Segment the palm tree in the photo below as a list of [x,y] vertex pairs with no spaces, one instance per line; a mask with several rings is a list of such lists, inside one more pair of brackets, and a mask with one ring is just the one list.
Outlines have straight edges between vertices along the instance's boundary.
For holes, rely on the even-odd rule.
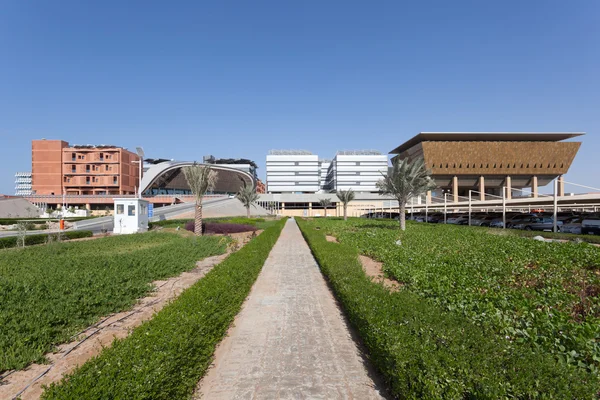
[[347,220],[347,206],[350,201],[354,200],[355,197],[355,193],[351,188],[347,190],[338,190],[337,192],[337,196],[343,204],[344,216],[344,220]]
[[411,161],[407,159],[403,160],[396,158],[390,171],[387,176],[383,175],[383,179],[376,183],[381,195],[392,195],[399,202],[399,221],[401,230],[405,231],[405,210],[407,202],[414,197],[418,196],[436,187],[436,185],[430,175],[430,171],[426,167],[423,157]]
[[325,215],[323,216],[327,217],[327,208],[332,204],[331,199],[327,198],[319,200],[320,205],[323,206],[325,211],[324,212]]
[[183,168],[184,175],[192,192],[195,196],[195,203],[196,203],[194,219],[194,233],[198,236],[202,236],[202,200],[206,192],[213,190],[218,177],[217,172],[212,170],[209,166],[203,166],[196,163],[191,166],[187,166]]
[[258,200],[259,196],[252,184],[248,184],[244,181],[242,188],[238,192],[236,196],[238,200],[242,203],[247,210],[247,218],[250,218],[250,207]]

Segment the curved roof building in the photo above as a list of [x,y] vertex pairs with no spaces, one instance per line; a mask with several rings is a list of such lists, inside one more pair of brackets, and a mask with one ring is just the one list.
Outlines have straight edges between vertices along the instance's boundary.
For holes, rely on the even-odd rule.
[[[194,165],[195,162],[166,161],[152,166],[144,173],[140,186],[144,195],[170,194],[191,194],[191,191],[183,173],[182,167]],[[204,164],[198,163],[198,165],[204,165],[209,166],[218,173],[217,181],[213,193],[236,193],[245,184],[255,184],[253,176],[249,173],[239,169],[217,164]]]

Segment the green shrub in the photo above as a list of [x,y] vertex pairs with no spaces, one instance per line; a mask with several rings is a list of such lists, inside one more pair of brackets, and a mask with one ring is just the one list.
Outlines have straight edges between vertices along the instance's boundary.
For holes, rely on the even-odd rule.
[[[528,344],[512,343],[482,327],[476,326],[459,314],[444,312],[425,298],[406,289],[392,293],[366,277],[357,258],[358,252],[356,247],[326,241],[324,232],[331,231],[331,225],[341,223],[320,221],[298,222],[323,272],[353,325],[357,330],[368,350],[370,358],[386,380],[393,394],[403,399],[446,399],[549,398],[564,399],[568,398],[593,399],[600,388],[596,375],[559,362],[545,352],[534,352]],[[315,230],[318,225],[327,229]],[[369,232],[373,232],[374,227],[370,225]]]
[[[52,350],[55,345],[69,341],[72,335],[95,322],[99,317],[128,309],[139,299],[153,289],[151,282],[178,275],[195,267],[197,261],[206,257],[224,253],[228,239],[220,237],[185,238],[179,235],[164,233],[144,233],[146,234],[116,236],[80,242],[64,242],[0,252],[0,372],[11,369],[20,369],[35,361],[43,361],[44,354]],[[91,232],[77,232],[64,233],[72,238],[91,236]],[[42,242],[47,239],[46,235],[41,235]]]
[[[27,221],[35,223],[44,223],[47,221],[57,221],[59,218],[0,218],[0,225],[12,225],[17,223],[21,221]],[[96,218],[96,217],[91,216],[89,217],[75,217],[65,218],[65,221],[74,222],[87,219]]]
[[130,336],[123,340],[116,340],[110,348],[105,348],[100,355],[87,362],[58,384],[52,384],[43,394],[43,399],[107,399],[111,398],[134,399],[178,399],[190,397],[197,383],[210,364],[215,347],[221,341],[256,279],[271,249],[277,240],[285,222],[282,220],[254,239],[243,248],[230,256],[168,306],[155,315],[153,319],[134,330]]
[[[81,238],[94,236],[92,231],[65,231],[63,232],[55,233],[51,233],[50,235],[56,236],[56,235],[60,234],[60,239],[65,240]],[[49,234],[39,234],[34,235],[29,235],[25,236],[25,246],[29,246],[34,245],[47,243],[48,241]],[[15,236],[8,237],[0,238],[0,249],[17,247],[19,237]]]

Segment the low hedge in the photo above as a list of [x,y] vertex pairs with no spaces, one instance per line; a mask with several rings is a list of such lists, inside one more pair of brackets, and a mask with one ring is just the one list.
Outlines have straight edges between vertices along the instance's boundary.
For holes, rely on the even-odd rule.
[[[258,229],[252,225],[245,225],[230,223],[218,223],[208,222],[202,224],[202,230],[203,234],[228,234],[248,232],[254,232]],[[195,225],[194,221],[190,221],[186,223],[185,228],[187,231],[194,232],[195,230]]]
[[357,258],[357,249],[343,244],[328,242],[322,232],[314,229],[314,223],[299,220],[299,225],[319,264],[352,324],[357,330],[369,352],[370,359],[384,377],[393,395],[405,399],[459,399],[470,398],[485,399],[508,398],[595,399],[599,389],[598,377],[579,369],[559,363],[549,355],[537,353],[529,346],[513,343],[509,346],[506,342],[470,323],[458,314],[445,313],[422,297],[408,291],[390,292],[381,285],[373,282],[365,275]]
[[[52,233],[50,234],[43,234],[29,235],[25,236],[25,246],[41,244],[47,243],[49,235],[55,237],[59,234],[59,233]],[[79,238],[90,237],[94,236],[92,231],[67,231],[65,232],[60,232],[60,238],[62,240],[78,239]],[[18,238],[19,237],[15,236],[0,238],[0,249],[18,247]]]
[[180,297],[155,315],[153,319],[137,328],[126,339],[116,340],[110,348],[104,349],[100,355],[88,361],[59,383],[52,384],[43,394],[43,399],[108,399],[112,398],[133,399],[177,399],[190,397],[197,383],[209,366],[216,346],[223,338],[255,281],[271,249],[277,240],[286,221],[282,220],[254,239],[243,248],[230,256],[194,285],[182,293]]
[[[38,224],[46,223],[48,221],[56,221],[60,218],[29,218],[0,218],[0,225],[12,225],[22,221],[32,222]],[[65,221],[74,222],[83,220],[87,219],[96,218],[94,217],[70,217],[65,219],[64,217]]]

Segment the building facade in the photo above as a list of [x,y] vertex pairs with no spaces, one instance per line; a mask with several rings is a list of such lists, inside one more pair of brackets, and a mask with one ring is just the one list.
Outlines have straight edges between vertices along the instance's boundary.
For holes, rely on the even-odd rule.
[[26,196],[32,194],[32,176],[31,172],[17,172],[15,175],[15,196]]
[[86,145],[82,146],[77,145],[71,146],[63,140],[32,140],[32,170],[31,177],[33,194],[54,195],[106,195],[134,194],[139,184],[139,168],[140,156],[120,147],[103,145],[97,146]]
[[321,159],[323,160],[319,160],[319,192],[328,192],[329,190],[327,183],[327,176],[329,168],[331,164],[331,160]]
[[330,191],[347,190],[351,189],[356,192],[371,193],[379,192],[376,183],[388,174],[388,156],[373,150],[362,150],[358,151],[338,151],[336,155],[330,164],[328,169],[326,181],[326,186]]
[[[565,140],[584,135],[580,133],[505,133],[422,132],[390,152],[400,159],[413,159],[422,157],[439,189],[432,194],[438,199],[448,193],[454,202],[468,198],[470,192],[473,197],[484,201],[487,195],[490,199],[501,197],[505,186],[507,199],[520,194],[526,187],[533,198],[538,197],[538,187],[546,185],[558,177],[560,195],[564,195],[564,184],[561,176],[566,174],[581,144],[580,142],[565,142]],[[428,200],[431,201],[432,193],[428,193]]]
[[297,150],[271,150],[266,158],[266,179],[267,193],[316,193],[319,189],[319,163],[318,156],[307,151]]

